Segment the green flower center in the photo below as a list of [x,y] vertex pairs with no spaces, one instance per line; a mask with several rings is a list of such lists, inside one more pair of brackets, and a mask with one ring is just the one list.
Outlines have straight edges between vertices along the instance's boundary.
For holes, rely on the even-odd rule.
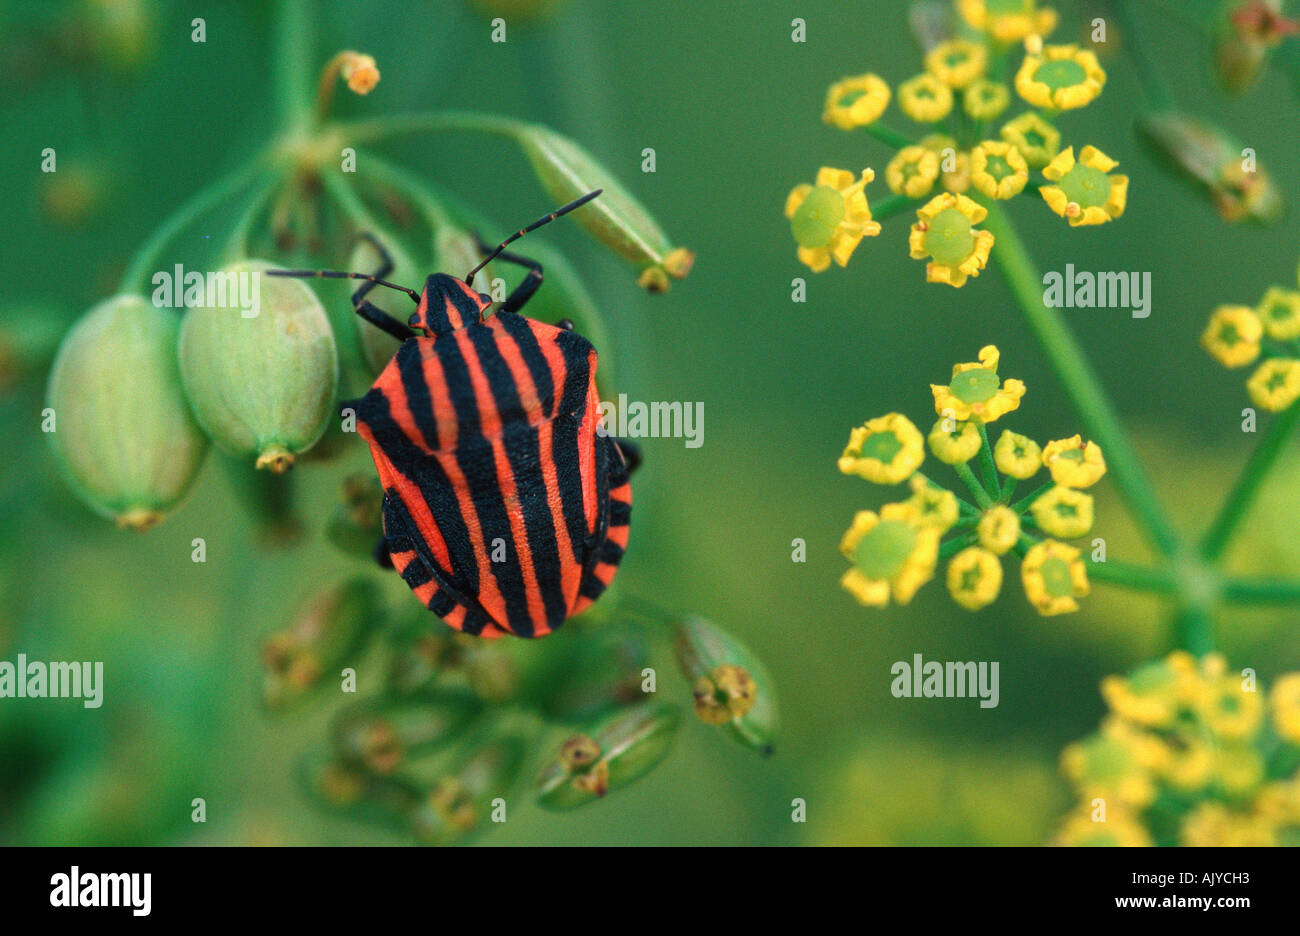
[[1078,204],[1083,208],[1104,206],[1110,195],[1110,180],[1108,175],[1095,168],[1076,162],[1075,167],[1057,183],[1069,200]]
[[1006,159],[999,155],[988,155],[986,158],[986,164],[985,169],[998,183],[1007,177],[1016,175],[1016,171],[1011,167]]
[[855,552],[855,563],[863,574],[872,579],[890,579],[901,570],[914,549],[917,538],[917,531],[905,521],[880,521],[858,542]]
[[1052,506],[1058,517],[1067,518],[1075,517],[1079,514],[1075,505],[1063,502],[1059,502]]
[[1265,312],[1265,317],[1274,322],[1285,322],[1294,317],[1295,313],[1295,309],[1287,303],[1280,301],[1275,301],[1269,306]]
[[944,57],[944,62],[948,67],[953,68],[968,62],[970,58],[968,53],[958,50],[952,50]]
[[1218,336],[1220,341],[1224,344],[1230,347],[1234,346],[1242,341],[1240,334],[1235,325],[1230,323],[1224,323],[1219,330]]
[[1081,464],[1086,460],[1082,448],[1074,448],[1059,452],[1056,457],[1065,461]]
[[986,368],[972,368],[955,376],[949,386],[950,391],[963,403],[972,404],[988,401],[998,392],[1000,381],[999,376],[993,371]]
[[918,98],[926,100],[935,100],[935,93],[932,87],[927,83],[919,83],[912,87],[913,95]]
[[812,189],[791,218],[791,230],[796,241],[801,247],[812,249],[828,246],[837,226],[845,217],[845,206],[843,196],[835,189],[829,186],[819,185]]
[[1040,568],[1045,590],[1051,597],[1058,598],[1070,596],[1073,591],[1073,584],[1069,564],[1059,557],[1053,556],[1045,560]]
[[956,208],[949,208],[940,212],[929,223],[929,228],[925,238],[925,247],[937,263],[953,267],[958,266],[972,255],[974,249],[975,239],[972,233],[970,220]]
[[892,431],[872,433],[864,440],[861,450],[861,458],[874,458],[885,464],[890,464],[902,449],[903,445]]
[[1022,133],[1022,137],[1025,147],[1034,150],[1041,150],[1046,148],[1047,142],[1047,138],[1035,129],[1028,129]]
[[1287,385],[1287,380],[1285,372],[1275,370],[1269,377],[1266,383],[1266,389],[1270,391],[1275,391],[1283,388]]
[[860,89],[853,89],[842,94],[838,101],[838,106],[845,108],[852,106],[855,102],[867,95],[867,91]]
[[1033,76],[1035,81],[1045,84],[1053,91],[1081,84],[1087,79],[1087,73],[1083,66],[1070,59],[1064,59],[1045,62],[1036,69]]
[[973,591],[977,589],[982,576],[980,566],[976,564],[965,570],[961,574],[959,585],[959,590],[964,591]]

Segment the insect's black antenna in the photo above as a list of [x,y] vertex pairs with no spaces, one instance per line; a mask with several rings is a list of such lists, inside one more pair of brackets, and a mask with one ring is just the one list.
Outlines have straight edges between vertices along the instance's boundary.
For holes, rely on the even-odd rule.
[[541,218],[513,234],[501,243],[465,276],[464,281],[468,284],[472,283],[475,274],[496,257],[511,243],[526,234],[585,204],[600,195],[603,190],[597,189],[586,194],[572,202]]
[[305,278],[319,277],[324,278],[359,279],[406,293],[418,304],[420,300],[420,293],[412,289],[380,279],[372,275],[350,272],[319,270],[266,270],[267,275],[284,277]]

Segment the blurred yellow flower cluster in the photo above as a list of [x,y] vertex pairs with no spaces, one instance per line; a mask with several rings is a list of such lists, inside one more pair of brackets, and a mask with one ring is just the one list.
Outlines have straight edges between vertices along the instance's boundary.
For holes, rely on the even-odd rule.
[[[1081,550],[1062,541],[1088,535],[1093,523],[1093,497],[1084,491],[1102,477],[1107,469],[1100,447],[1077,436],[1051,441],[1042,447],[1025,436],[1004,429],[996,444],[990,444],[987,425],[1018,409],[1026,389],[1022,381],[999,376],[1000,353],[994,345],[981,348],[977,361],[955,364],[949,384],[930,386],[938,419],[926,437],[905,415],[895,412],[873,419],[854,429],[837,463],[840,471],[882,485],[910,484],[911,497],[856,514],[839,547],[851,566],[840,582],[861,604],[876,607],[905,603],[934,576],[939,561],[949,559],[944,581],[954,602],[974,612],[997,599],[1003,584],[1002,556],[1014,551],[1021,559],[1021,582],[1029,602],[1044,616],[1074,611],[1090,589]],[[920,473],[927,447],[938,460],[951,466],[970,492],[968,501]],[[1052,479],[1020,501],[1011,500],[1018,482],[1029,479],[1045,467]],[[967,464],[979,458],[981,478]]]
[[1060,843],[1070,845],[1271,845],[1300,843],[1300,672],[1283,675],[1268,692],[1251,670],[1231,671],[1224,657],[1214,653],[1199,660],[1179,650],[1165,658],[1144,665],[1127,676],[1109,676],[1100,687],[1109,710],[1097,733],[1065,748],[1061,767],[1080,798],[1078,807],[1067,817],[1059,834]]
[[1300,396],[1300,292],[1275,285],[1269,288],[1256,306],[1222,305],[1215,309],[1201,338],[1202,346],[1225,367],[1238,368],[1260,361],[1245,385],[1254,404],[1266,410],[1276,412],[1289,408]]
[[[1061,113],[1085,107],[1100,95],[1108,78],[1094,51],[1073,44],[1045,45],[1043,39],[1056,28],[1057,12],[1032,0],[955,0],[945,35],[923,36],[925,70],[892,88],[884,78],[872,72],[842,78],[828,87],[823,108],[823,122],[845,131],[866,130],[898,151],[884,169],[884,180],[894,195],[881,218],[915,209],[918,221],[910,227],[909,250],[912,258],[927,260],[927,281],[960,287],[987,266],[994,235],[977,227],[987,213],[980,200],[1010,200],[1028,189],[1039,192],[1046,205],[1072,227],[1102,224],[1120,217],[1126,208],[1128,177],[1111,173],[1117,163],[1094,146],[1061,148],[1061,135],[1054,122]],[[828,269],[832,261],[844,267],[864,237],[879,235],[880,227],[858,191],[847,190],[854,177],[850,171],[821,168],[816,185],[801,184],[792,191],[785,206],[800,260],[816,273]],[[934,131],[915,141],[881,122],[892,101],[911,122]],[[1003,120],[1015,94],[1029,107],[1021,113]],[[1025,53],[1014,73],[1011,58],[1019,42]],[[822,182],[831,173],[843,184]],[[872,169],[862,175],[870,182]]]

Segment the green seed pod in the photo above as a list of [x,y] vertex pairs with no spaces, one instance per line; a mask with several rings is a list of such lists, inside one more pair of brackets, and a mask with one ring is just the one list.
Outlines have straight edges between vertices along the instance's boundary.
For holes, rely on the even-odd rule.
[[491,813],[493,799],[505,796],[516,780],[527,750],[527,741],[521,735],[508,735],[491,739],[475,748],[468,758],[428,785],[427,790],[413,809],[410,817],[411,827],[417,841],[422,844],[443,845],[461,840],[482,826],[484,819]]
[[[334,402],[338,380],[338,363],[334,335],[323,307],[312,291],[300,280],[262,275],[274,264],[246,259],[226,268],[220,275],[240,277],[240,286],[226,289],[236,295],[220,306],[192,308],[185,316],[179,340],[180,369],[185,391],[198,422],[219,446],[236,457],[255,458],[257,467],[283,472],[321,437],[334,413]],[[251,283],[252,308],[241,307],[237,292]]]
[[649,664],[649,650],[644,641],[634,634],[614,626],[587,627],[556,655],[557,671],[536,672],[530,673],[529,700],[554,721],[579,722],[595,718],[617,707],[644,700],[646,696],[642,689],[643,671]]
[[361,764],[374,773],[391,774],[413,755],[435,750],[457,738],[479,710],[479,704],[471,696],[447,694],[397,700],[378,699],[355,703],[339,713],[331,727],[331,736],[336,752],[347,761]]
[[777,730],[778,714],[774,683],[761,661],[738,640],[717,626],[700,617],[690,617],[675,625],[674,648],[680,668],[692,685],[697,716],[706,723],[722,725],[743,744],[758,749],[766,755],[772,753],[772,740]]
[[123,295],[103,301],[88,312],[64,337],[52,366],[46,401],[54,421],[50,437],[56,457],[74,492],[97,512],[115,519],[120,526],[144,530],[158,522],[182,498],[196,477],[208,445],[191,415],[181,390],[176,355],[177,318],[172,311],[156,308],[142,297]]
[[680,279],[687,275],[693,262],[693,254],[685,248],[674,248],[651,214],[599,162],[572,140],[541,126],[529,125],[518,130],[517,137],[540,182],[558,205],[568,203],[597,188],[604,190],[599,198],[574,212],[573,217],[598,240],[642,270],[640,284],[651,291],[668,289],[669,277]]
[[[352,315],[357,332],[363,360],[371,376],[377,376],[395,355],[400,343],[397,339],[356,315]],[[379,237],[394,263],[393,269],[384,278],[388,281],[422,291],[425,273],[394,237]],[[401,292],[383,287],[375,287],[365,296],[370,302],[400,322],[405,323],[413,310],[411,299]],[[369,241],[359,240],[345,269],[353,271],[372,273],[380,269],[382,264],[378,251]],[[363,282],[346,280],[349,295]]]
[[327,525],[326,532],[328,539],[343,552],[363,558],[371,558],[382,532],[382,485],[373,474],[350,476],[344,480],[342,488],[342,501],[335,509]]
[[341,668],[355,662],[370,636],[383,620],[383,609],[377,586],[369,579],[355,578],[314,597],[299,610],[288,628],[269,635],[262,644],[263,679],[262,702],[269,711],[284,711],[339,675]]
[[1214,27],[1213,36],[1215,70],[1221,84],[1229,93],[1239,94],[1254,86],[1267,63],[1268,56],[1284,37],[1296,33],[1298,24],[1284,16],[1282,0],[1228,0],[1221,4]]
[[681,718],[676,709],[660,703],[644,703],[616,712],[586,733],[575,734],[565,741],[558,752],[542,769],[535,782],[537,801],[543,808],[559,811],[572,809],[602,797],[610,791],[624,787],[648,773],[664,760],[670,751]]
[[1179,176],[1210,197],[1224,219],[1230,222],[1252,221],[1267,225],[1276,222],[1285,208],[1282,196],[1268,173],[1257,163],[1253,152],[1219,128],[1198,118],[1172,112],[1142,114],[1137,121],[1138,132],[1159,165],[1176,171]]
[[420,608],[417,616],[393,632],[386,686],[393,695],[406,696],[428,691],[436,686],[440,690],[464,691],[486,702],[501,702],[514,697],[519,685],[518,665],[502,641],[488,641],[449,630],[429,617],[427,610]]
[[324,751],[310,751],[299,760],[295,772],[299,784],[310,803],[326,813],[403,830],[408,826],[412,811],[422,799],[419,790],[391,778],[373,776],[359,766],[342,761]]

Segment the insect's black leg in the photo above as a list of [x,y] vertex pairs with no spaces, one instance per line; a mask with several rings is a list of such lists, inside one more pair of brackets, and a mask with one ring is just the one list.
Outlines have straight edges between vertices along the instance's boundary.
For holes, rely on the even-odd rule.
[[616,438],[615,442],[622,453],[626,466],[627,471],[629,475],[635,472],[642,462],[642,455],[640,446],[622,438]]
[[[498,259],[528,268],[529,272],[524,279],[509,295],[498,310],[504,312],[517,312],[528,301],[541,285],[543,281],[543,268],[540,262],[508,252],[498,253]],[[495,250],[495,245],[490,245],[476,235],[476,241],[480,250],[487,254]]]
[[[411,328],[395,319],[368,301],[365,297],[376,284],[372,280],[367,280],[351,295],[355,312],[364,319],[387,333],[401,340],[413,337],[415,333]],[[373,279],[385,279],[391,272],[394,266],[391,256],[379,240],[369,233],[361,233],[360,238],[370,243],[380,255],[382,266],[372,274]]]
[[394,568],[390,552],[388,548],[386,538],[382,536],[376,544],[373,553],[376,562],[381,568],[390,569]]

